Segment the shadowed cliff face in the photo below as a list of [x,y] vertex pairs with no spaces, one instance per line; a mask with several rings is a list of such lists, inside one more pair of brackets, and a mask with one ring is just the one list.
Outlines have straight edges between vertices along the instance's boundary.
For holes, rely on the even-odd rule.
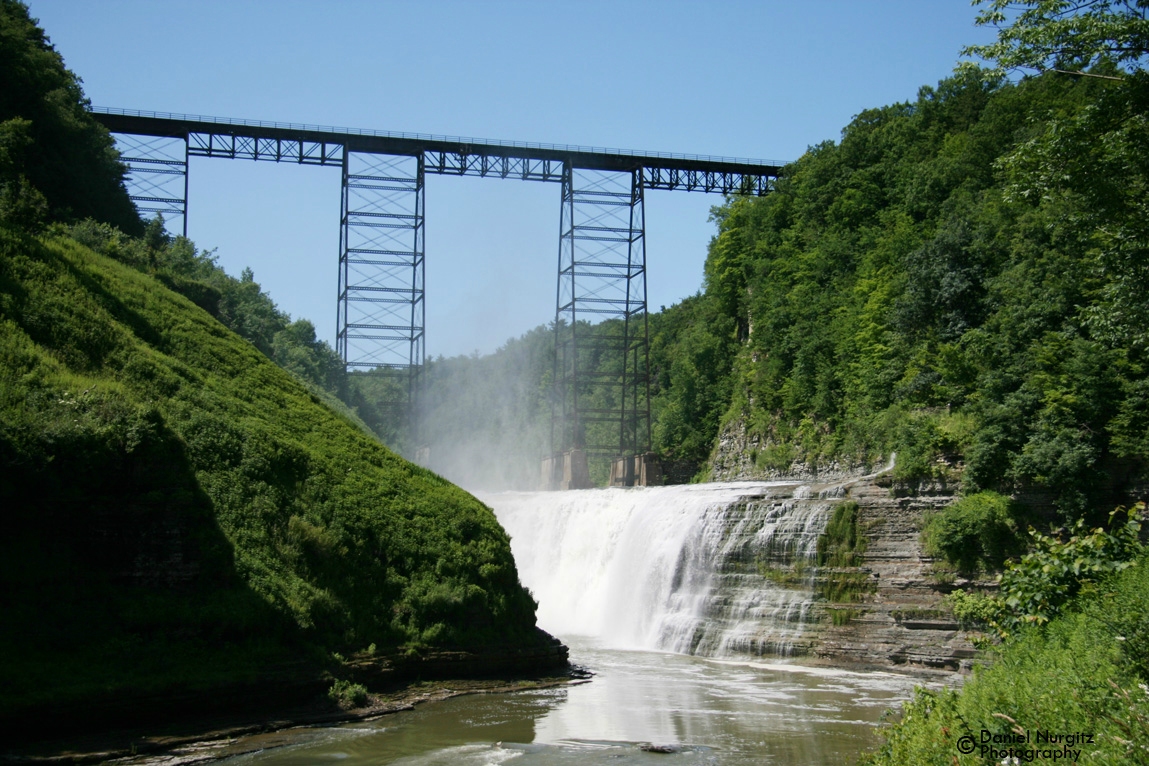
[[[140,312],[129,312],[98,272],[89,271],[34,242],[5,240],[0,280],[0,460],[0,611],[0,671],[6,692],[0,715],[30,706],[67,702],[120,689],[216,683],[255,673],[288,657],[292,622],[261,598],[237,571],[234,546],[221,527],[184,442],[173,429],[158,397],[141,396],[124,385],[124,345],[107,313],[121,311],[130,315],[131,336],[162,340]],[[63,281],[77,292],[55,290]]]
[[242,585],[236,574],[233,547],[214,518],[211,502],[199,485],[184,444],[155,408],[139,407],[114,393],[90,389],[83,391],[40,390],[26,399],[23,422],[7,422],[0,438],[0,459],[6,470],[0,489],[7,533],[0,543],[4,565],[0,573],[11,601],[32,597],[38,604],[43,599],[37,588],[58,588],[76,594],[110,588],[146,588],[161,593],[195,594]]
[[[235,572],[232,547],[211,515],[211,503],[199,486],[184,445],[156,409],[138,408],[124,398],[90,390],[75,393],[68,391],[41,391],[22,427],[5,429],[0,456],[8,470],[0,494],[9,516],[6,523],[13,536],[3,542],[9,556],[25,561],[23,567],[8,567],[4,576],[30,580],[41,577],[57,580],[62,569],[115,584],[185,590],[233,584]],[[39,562],[33,552],[15,540],[53,539],[57,561],[52,567]]]

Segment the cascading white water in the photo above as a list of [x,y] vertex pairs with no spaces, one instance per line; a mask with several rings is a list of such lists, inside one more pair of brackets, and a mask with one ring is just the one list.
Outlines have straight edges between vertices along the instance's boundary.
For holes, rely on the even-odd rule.
[[520,577],[539,602],[538,625],[556,635],[592,635],[609,647],[659,650],[711,656],[792,653],[806,629],[813,596],[813,578],[790,577],[785,586],[768,576],[768,570],[796,572],[792,564],[813,560],[818,534],[822,532],[834,503],[834,491],[813,496],[808,486],[793,481],[688,485],[647,488],[481,494],[509,534]]

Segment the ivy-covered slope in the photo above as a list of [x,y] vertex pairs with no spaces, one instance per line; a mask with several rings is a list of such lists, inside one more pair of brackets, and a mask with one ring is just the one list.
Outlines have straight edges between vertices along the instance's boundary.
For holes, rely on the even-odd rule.
[[0,678],[6,708],[64,696],[178,684],[202,685],[257,673],[265,664],[368,648],[520,646],[537,642],[532,598],[519,584],[507,537],[489,510],[462,490],[395,455],[343,417],[324,406],[302,384],[189,300],[147,275],[62,237],[35,238],[0,228],[0,614]]

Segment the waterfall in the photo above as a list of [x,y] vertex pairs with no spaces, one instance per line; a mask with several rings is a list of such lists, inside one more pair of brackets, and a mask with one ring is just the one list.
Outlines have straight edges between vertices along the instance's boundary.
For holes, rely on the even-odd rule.
[[520,577],[539,603],[538,625],[552,634],[593,636],[609,647],[658,650],[710,656],[802,653],[802,638],[809,633],[814,590],[813,562],[818,534],[822,532],[841,488],[814,494],[808,485],[792,481],[703,484],[645,488],[480,494],[508,532]]

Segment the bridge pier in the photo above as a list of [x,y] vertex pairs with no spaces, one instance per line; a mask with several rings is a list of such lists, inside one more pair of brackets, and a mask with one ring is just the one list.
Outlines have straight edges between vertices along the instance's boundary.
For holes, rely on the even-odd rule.
[[574,449],[564,452],[556,453],[543,458],[541,465],[540,488],[544,490],[563,490],[588,489],[593,487],[589,474],[586,451]]
[[128,167],[125,182],[131,199],[143,217],[150,218],[160,213],[168,230],[187,236],[187,216],[189,151],[187,135],[163,136],[138,135],[129,133],[116,133],[114,137],[121,161]]
[[629,456],[622,456],[614,458],[611,463],[609,486],[615,487],[657,486],[662,484],[661,466],[657,456],[651,452]]
[[339,252],[336,349],[350,370],[360,370],[378,378],[379,395],[396,426],[404,426],[412,443],[417,443],[417,404],[425,356],[425,168],[423,155],[395,155],[359,152],[345,149],[342,160],[342,191]]
[[650,433],[644,196],[643,168],[624,171],[579,168],[568,162],[563,171],[555,329],[554,396],[552,411],[552,451],[579,449],[602,456],[633,455],[649,450]]

